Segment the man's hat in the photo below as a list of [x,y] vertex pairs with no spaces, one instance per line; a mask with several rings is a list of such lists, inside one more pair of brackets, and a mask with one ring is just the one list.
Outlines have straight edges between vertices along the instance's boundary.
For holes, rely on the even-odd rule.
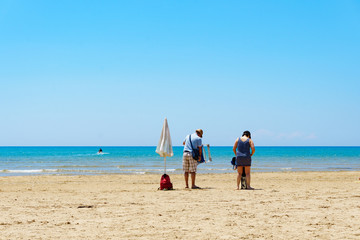
[[203,134],[203,130],[201,129],[197,129],[195,132],[201,135],[201,138]]

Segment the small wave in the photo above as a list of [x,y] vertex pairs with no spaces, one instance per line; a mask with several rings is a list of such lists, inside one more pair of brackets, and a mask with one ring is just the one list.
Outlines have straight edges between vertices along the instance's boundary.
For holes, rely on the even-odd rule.
[[285,171],[291,170],[293,168],[289,167],[285,167],[287,168],[280,168],[280,170]]
[[[124,169],[120,169],[120,171],[131,172],[144,172],[142,171],[149,172],[160,172],[164,171],[163,167],[162,169],[136,169],[122,168]],[[166,169],[167,172],[174,172],[177,170],[175,169]]]
[[9,173],[35,173],[52,172],[58,172],[58,169],[38,169],[22,170],[11,170],[5,169],[3,170],[2,171],[2,172]]
[[96,170],[92,170],[76,169],[58,169],[57,172],[66,173],[104,173],[107,171]]
[[98,168],[101,166],[97,165],[87,165],[83,164],[85,165],[71,165],[57,166],[58,168],[62,169],[77,168]]
[[339,170],[351,170],[354,168],[348,167],[329,167],[326,169]]
[[96,153],[96,155],[107,155],[111,153],[104,152],[98,153],[100,152]]
[[81,153],[73,155],[74,156],[78,157],[91,156],[106,155],[111,154],[109,153],[103,152],[101,153],[97,152],[95,153]]
[[227,168],[204,168],[204,170],[215,171],[229,171],[227,170],[231,169],[231,167]]

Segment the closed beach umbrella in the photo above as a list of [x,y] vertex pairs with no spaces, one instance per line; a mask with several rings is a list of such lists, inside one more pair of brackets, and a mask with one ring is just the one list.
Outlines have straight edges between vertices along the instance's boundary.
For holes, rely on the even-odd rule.
[[161,134],[160,139],[157,146],[156,151],[161,157],[164,157],[164,173],[166,173],[166,157],[171,157],[173,156],[173,152],[171,138],[169,129],[167,121],[167,119],[165,118]]

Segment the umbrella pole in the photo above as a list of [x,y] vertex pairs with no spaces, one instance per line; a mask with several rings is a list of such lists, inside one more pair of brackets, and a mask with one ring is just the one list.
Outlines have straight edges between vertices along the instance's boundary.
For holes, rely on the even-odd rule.
[[164,174],[166,174],[166,157],[165,155],[164,160],[165,164],[164,165]]

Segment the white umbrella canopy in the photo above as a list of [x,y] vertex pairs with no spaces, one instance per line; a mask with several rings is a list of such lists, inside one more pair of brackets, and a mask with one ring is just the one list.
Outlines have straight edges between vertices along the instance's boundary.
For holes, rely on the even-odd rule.
[[167,121],[167,119],[165,118],[161,134],[160,139],[157,146],[156,151],[161,157],[164,157],[164,162],[165,164],[164,169],[165,174],[166,172],[166,157],[171,157],[173,156],[173,152],[171,138],[169,129]]

